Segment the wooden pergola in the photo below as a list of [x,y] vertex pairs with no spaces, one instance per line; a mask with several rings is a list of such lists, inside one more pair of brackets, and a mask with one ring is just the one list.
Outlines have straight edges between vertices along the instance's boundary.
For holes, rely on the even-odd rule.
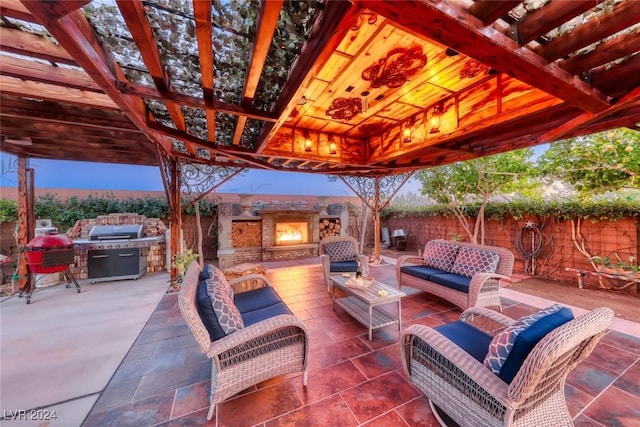
[[23,158],[44,158],[160,166],[172,213],[172,228],[180,225],[180,164],[209,165],[377,178],[621,127],[637,129],[640,118],[640,2],[611,0],[533,1],[492,0],[392,1],[367,0],[226,2],[221,0],[105,1],[68,0],[38,1],[3,0],[0,6],[0,90],[1,150]]

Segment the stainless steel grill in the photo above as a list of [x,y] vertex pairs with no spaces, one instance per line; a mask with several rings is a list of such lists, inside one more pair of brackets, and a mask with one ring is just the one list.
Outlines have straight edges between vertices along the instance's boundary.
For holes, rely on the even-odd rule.
[[147,266],[146,254],[148,245],[144,242],[142,225],[102,225],[93,227],[89,234],[90,242],[95,242],[88,251],[87,275],[92,284],[98,281],[130,279],[137,279],[145,274]]
[[143,235],[143,225],[107,225],[97,226],[99,225],[92,227],[92,228],[89,234],[89,240],[123,240],[140,239]]

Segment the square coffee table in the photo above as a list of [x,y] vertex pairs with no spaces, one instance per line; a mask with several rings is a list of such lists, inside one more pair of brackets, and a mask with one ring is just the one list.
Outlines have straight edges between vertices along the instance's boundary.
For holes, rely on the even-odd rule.
[[[332,305],[335,311],[335,303],[342,308],[361,324],[368,327],[368,339],[372,341],[372,331],[389,325],[398,324],[398,330],[401,330],[402,325],[401,316],[401,298],[407,295],[403,292],[376,280],[371,280],[368,286],[364,287],[355,287],[347,285],[350,279],[341,275],[331,276],[332,287],[331,291],[332,297]],[[398,313],[397,317],[382,308],[377,306],[395,302],[398,304]],[[336,287],[344,291],[348,296],[336,299],[335,290]]]

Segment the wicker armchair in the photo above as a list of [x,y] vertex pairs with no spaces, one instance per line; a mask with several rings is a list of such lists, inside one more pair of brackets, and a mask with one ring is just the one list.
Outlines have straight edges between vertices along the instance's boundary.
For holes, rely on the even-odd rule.
[[[309,343],[309,336],[307,328],[298,318],[292,315],[279,315],[248,326],[213,342],[198,313],[196,296],[201,268],[195,260],[186,272],[178,298],[179,307],[183,317],[201,349],[212,361],[211,378],[210,407],[207,417],[210,421],[218,404],[241,391],[268,379],[281,375],[294,372],[302,372],[302,383],[306,386],[307,378]],[[242,284],[242,290],[247,291],[247,283],[254,283],[254,287],[267,286],[268,282],[264,276],[256,275],[250,275],[228,280],[232,287]]]
[[[346,272],[356,272],[358,264],[360,264],[362,274],[366,277],[368,274],[368,263],[369,259],[367,255],[359,253],[359,246],[358,242],[355,238],[348,236],[326,236],[319,243],[319,252],[321,259],[325,281],[327,285],[327,289],[330,290],[331,285],[330,276],[333,274],[340,274]],[[337,242],[343,242],[343,241],[352,243],[353,247],[353,251],[356,256],[356,261],[346,262],[335,261],[330,258],[326,251],[326,245]]]
[[[601,307],[578,317],[551,331],[538,342],[526,358],[509,385],[480,362],[437,331],[423,325],[413,325],[405,330],[402,337],[402,358],[404,370],[411,382],[429,398],[431,406],[435,405],[461,426],[548,426],[573,425],[566,403],[564,392],[565,379],[570,371],[590,354],[612,320],[613,313],[612,309]],[[484,308],[475,307],[463,312],[459,319],[493,336],[514,321],[498,312]]]

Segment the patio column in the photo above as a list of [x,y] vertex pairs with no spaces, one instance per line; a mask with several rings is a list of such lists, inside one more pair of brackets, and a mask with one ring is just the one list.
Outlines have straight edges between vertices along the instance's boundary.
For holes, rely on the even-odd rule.
[[25,255],[21,249],[25,248],[27,244],[34,236],[34,172],[32,168],[28,168],[28,160],[24,157],[19,156],[18,159],[18,221],[16,233],[16,241],[18,249],[18,264],[17,273],[19,277],[18,282],[19,289],[26,293],[30,290],[31,282],[31,274],[28,268]]

